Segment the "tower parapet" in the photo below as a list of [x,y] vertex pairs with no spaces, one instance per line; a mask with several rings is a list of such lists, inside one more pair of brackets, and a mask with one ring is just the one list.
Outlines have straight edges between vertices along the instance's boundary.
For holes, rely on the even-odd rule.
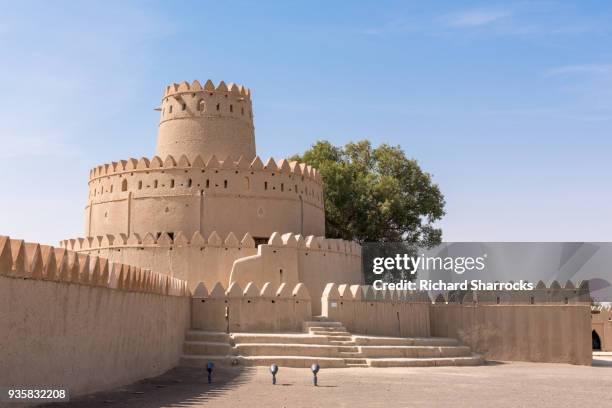
[[216,86],[208,79],[203,87],[196,79],[191,84],[184,82],[167,86],[160,107],[161,113],[156,154],[161,157],[172,155],[178,157],[184,154],[190,156],[200,155],[206,161],[213,155],[220,157],[242,157],[251,161],[256,154],[251,95],[250,89],[240,85],[232,84],[227,85],[222,81]]

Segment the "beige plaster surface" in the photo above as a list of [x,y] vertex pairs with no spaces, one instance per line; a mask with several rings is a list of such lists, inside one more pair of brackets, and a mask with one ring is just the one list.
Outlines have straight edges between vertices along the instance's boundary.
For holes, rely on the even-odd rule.
[[121,291],[108,288],[64,282],[57,282],[0,276],[0,386],[52,385],[69,387],[73,395],[105,389],[162,373],[178,364],[185,334],[189,327],[190,297]]

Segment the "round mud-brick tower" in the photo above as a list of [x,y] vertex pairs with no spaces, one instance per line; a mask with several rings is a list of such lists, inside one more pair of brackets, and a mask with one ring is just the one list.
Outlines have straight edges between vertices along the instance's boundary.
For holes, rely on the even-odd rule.
[[198,81],[193,81],[191,85],[185,82],[168,86],[162,99],[160,120],[156,154],[161,157],[169,155],[179,157],[183,154],[192,157],[200,155],[205,162],[213,155],[221,159],[229,156],[237,159],[241,156],[246,160],[252,160],[256,154],[252,107],[250,91],[243,86],[232,84],[227,86],[222,80],[216,88],[209,79],[203,87]]

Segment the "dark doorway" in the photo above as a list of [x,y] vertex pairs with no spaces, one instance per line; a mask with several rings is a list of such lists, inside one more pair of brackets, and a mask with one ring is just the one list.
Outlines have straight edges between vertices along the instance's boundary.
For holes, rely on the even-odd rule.
[[592,330],[592,349],[595,350],[601,350],[601,342],[600,338],[598,334],[595,330]]

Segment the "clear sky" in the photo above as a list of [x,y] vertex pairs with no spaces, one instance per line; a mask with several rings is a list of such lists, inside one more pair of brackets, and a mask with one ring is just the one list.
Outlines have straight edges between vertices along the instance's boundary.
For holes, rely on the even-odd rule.
[[477,2],[457,1],[311,1],[126,2],[1,1],[0,6],[0,90],[0,234],[53,244],[61,239],[82,236],[88,172],[92,166],[120,159],[153,155],[159,114],[155,111],[166,83],[192,79],[237,82],[253,90],[258,154],[280,158],[303,151],[318,138],[339,144],[368,137],[374,143],[398,144],[435,178],[447,200],[447,215],[441,223],[446,241],[611,241],[612,237],[612,2],[606,1]]

